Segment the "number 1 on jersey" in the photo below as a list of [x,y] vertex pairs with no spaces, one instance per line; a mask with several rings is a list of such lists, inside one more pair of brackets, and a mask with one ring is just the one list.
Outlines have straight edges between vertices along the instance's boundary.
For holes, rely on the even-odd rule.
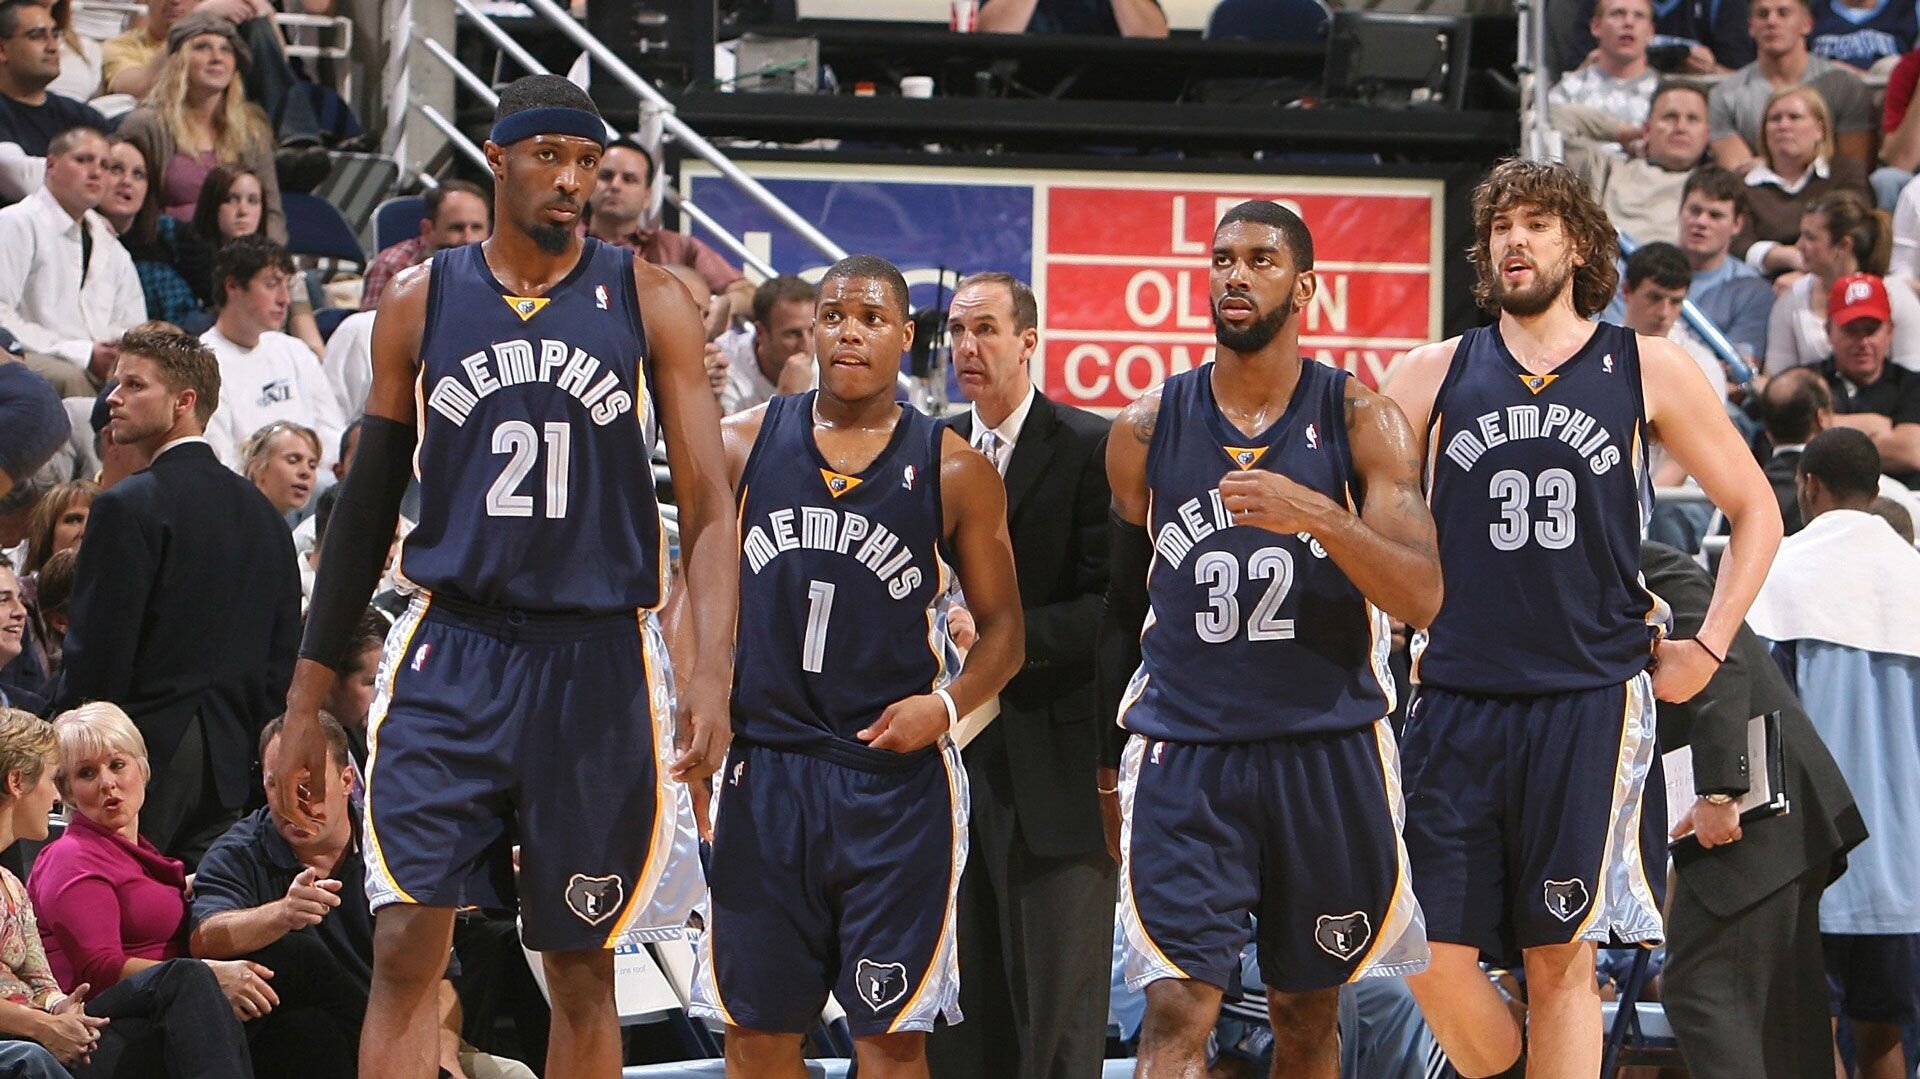
[[822,672],[828,626],[834,601],[835,587],[833,583],[814,580],[809,582],[809,610],[802,648],[802,666],[805,671],[818,674]]
[[[488,491],[485,510],[491,517],[534,517],[532,495],[518,493],[518,489],[536,464],[541,438],[531,423],[511,419],[497,426],[490,441],[493,453],[511,455],[503,471]],[[563,519],[567,516],[570,472],[571,424],[563,421],[545,423],[544,438],[547,451],[544,516],[549,519]]]

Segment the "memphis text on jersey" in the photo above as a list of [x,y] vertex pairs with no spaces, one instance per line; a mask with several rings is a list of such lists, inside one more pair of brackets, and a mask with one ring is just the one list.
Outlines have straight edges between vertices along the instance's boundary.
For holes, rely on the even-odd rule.
[[[1216,532],[1222,532],[1237,526],[1224,506],[1223,497],[1217,487],[1206,493],[1204,511],[1201,497],[1190,498],[1177,507],[1176,518],[1162,525],[1155,539],[1156,556],[1176,570],[1199,542]],[[1309,545],[1310,553],[1317,558],[1327,558],[1325,548],[1309,532],[1299,532],[1296,537]]]
[[560,339],[511,339],[493,344],[490,349],[473,353],[458,363],[467,380],[451,375],[441,376],[428,397],[428,405],[458,425],[463,425],[480,400],[503,388],[528,383],[550,383],[580,399],[595,425],[604,426],[633,409],[633,399],[614,370],[602,373],[602,361]]
[[755,523],[743,537],[743,548],[750,570],[757,575],[781,553],[794,550],[813,550],[852,555],[887,586],[889,595],[896,600],[906,598],[925,578],[925,571],[914,562],[914,551],[892,531],[856,512],[820,507],[804,506],[770,511],[764,523]]
[[1580,409],[1557,403],[1547,404],[1517,404],[1481,415],[1473,426],[1457,431],[1448,442],[1445,453],[1463,471],[1470,472],[1488,450],[1506,443],[1537,439],[1555,439],[1572,447],[1583,457],[1594,475],[1603,475],[1623,460],[1622,452],[1612,439],[1611,433],[1592,416]]

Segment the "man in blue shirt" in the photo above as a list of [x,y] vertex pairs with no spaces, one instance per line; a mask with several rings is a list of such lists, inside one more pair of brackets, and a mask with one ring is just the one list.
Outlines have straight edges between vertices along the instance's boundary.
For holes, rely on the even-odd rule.
[[1158,0],[985,0],[979,11],[978,29],[983,32],[1016,33],[1027,32],[1163,38],[1168,36],[1168,22]]

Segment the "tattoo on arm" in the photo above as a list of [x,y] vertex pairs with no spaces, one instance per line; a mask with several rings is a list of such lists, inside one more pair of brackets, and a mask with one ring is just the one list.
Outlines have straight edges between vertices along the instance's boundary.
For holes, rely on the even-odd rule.
[[1156,425],[1158,408],[1156,402],[1154,407],[1149,408],[1136,406],[1132,426],[1137,441],[1143,445],[1150,445]]

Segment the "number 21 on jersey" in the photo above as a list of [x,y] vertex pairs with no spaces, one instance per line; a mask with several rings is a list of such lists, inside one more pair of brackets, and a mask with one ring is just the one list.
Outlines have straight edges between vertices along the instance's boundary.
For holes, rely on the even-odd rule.
[[542,430],[523,420],[508,420],[499,424],[492,433],[491,448],[494,455],[507,457],[504,467],[487,492],[485,505],[488,516],[530,518],[535,516],[535,497],[521,490],[539,462],[541,443],[545,443],[545,475],[543,516],[548,519],[565,519],[568,508],[572,425],[565,421],[547,422]]

